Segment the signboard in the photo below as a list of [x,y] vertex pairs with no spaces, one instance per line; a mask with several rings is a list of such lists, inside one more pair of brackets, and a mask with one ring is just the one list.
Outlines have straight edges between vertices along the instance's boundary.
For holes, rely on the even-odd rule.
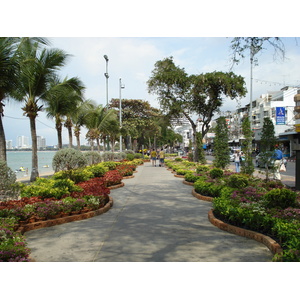
[[276,107],[276,125],[285,125],[285,107]]
[[295,130],[296,132],[300,132],[300,124],[295,124],[294,127],[295,125]]

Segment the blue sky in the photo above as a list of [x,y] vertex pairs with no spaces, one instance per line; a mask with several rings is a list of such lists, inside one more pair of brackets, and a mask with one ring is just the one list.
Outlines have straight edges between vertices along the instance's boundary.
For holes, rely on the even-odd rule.
[[[52,47],[62,49],[72,55],[67,64],[60,72],[62,77],[69,77],[78,76],[86,86],[85,98],[94,100],[99,104],[105,104],[106,100],[105,73],[105,62],[103,55],[107,55],[109,59],[108,71],[109,75],[109,98],[119,98],[119,77],[126,86],[122,91],[122,98],[148,100],[154,107],[160,107],[154,95],[148,95],[146,83],[156,62],[172,55],[176,64],[184,68],[190,74],[196,74],[217,71],[229,72],[230,65],[230,44],[232,36],[289,36],[294,33],[291,29],[287,35],[277,23],[272,23],[273,35],[268,31],[258,35],[258,30],[244,26],[248,19],[243,16],[243,27],[240,22],[241,17],[238,13],[225,20],[221,10],[226,8],[224,3],[219,4],[218,11],[213,11],[213,15],[209,14],[213,8],[212,4],[197,9],[194,1],[187,0],[183,9],[172,1],[172,9],[167,16],[163,13],[169,6],[165,3],[154,1],[151,6],[146,8],[147,14],[140,15],[130,11],[131,5],[140,3],[136,1],[127,1],[127,12],[122,11],[126,6],[122,1],[117,7],[115,2],[110,4],[101,10],[91,5],[88,10],[82,7],[73,8],[72,17],[68,14],[62,16],[62,12],[56,12],[56,25],[43,26],[49,21],[47,15],[42,17],[37,14],[35,20],[28,20],[15,30],[8,30],[7,36],[41,36],[49,38]],[[253,70],[253,93],[254,99],[267,91],[278,90],[286,84],[299,85],[298,67],[300,62],[299,39],[283,37],[287,58],[284,62],[274,61],[272,48],[261,52],[258,58],[259,64]],[[4,121],[6,140],[12,140],[15,146],[17,135],[23,135],[30,136],[29,125],[29,120],[23,116],[19,104],[12,102],[6,104]],[[53,120],[46,119],[45,114],[41,113],[37,120],[37,134],[45,137],[49,146],[57,143]],[[244,77],[249,91],[250,77],[249,55],[233,69],[235,73]],[[236,106],[236,101],[225,100],[222,110],[233,110]],[[249,94],[240,101],[243,106],[249,102]],[[63,131],[63,142],[67,144],[67,132]],[[251,12],[255,11],[255,7],[247,7],[252,22]],[[54,7],[48,7],[50,16],[53,11]],[[35,26],[43,19],[42,26]],[[236,2],[229,0],[228,5]],[[153,6],[159,3],[159,9]],[[84,132],[81,140],[84,142]],[[85,2],[91,4],[93,0]],[[182,17],[187,10],[188,14]]]

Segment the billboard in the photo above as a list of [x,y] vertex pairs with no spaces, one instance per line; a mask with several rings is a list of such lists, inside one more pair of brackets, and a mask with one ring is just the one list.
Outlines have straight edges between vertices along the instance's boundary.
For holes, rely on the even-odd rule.
[[285,125],[285,107],[276,107],[276,125]]

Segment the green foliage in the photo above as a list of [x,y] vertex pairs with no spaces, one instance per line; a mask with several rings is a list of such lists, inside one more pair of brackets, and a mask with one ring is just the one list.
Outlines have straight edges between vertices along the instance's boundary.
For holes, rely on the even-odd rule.
[[48,198],[52,198],[59,199],[66,195],[70,194],[72,192],[77,191],[81,191],[82,189],[76,185],[72,180],[68,179],[57,179],[49,178],[51,179],[41,178],[37,178],[37,180],[29,185],[23,187],[21,191],[21,197],[40,197],[43,199]]
[[248,117],[247,117],[243,120],[242,127],[242,131],[245,138],[242,142],[242,150],[244,154],[245,159],[242,165],[241,166],[241,172],[249,175],[252,175],[254,171],[254,166],[252,156],[252,146],[253,134],[251,129],[250,122]]
[[185,175],[188,171],[189,173],[189,170],[183,169],[177,169],[176,171],[177,175]]
[[92,172],[94,177],[103,177],[105,173],[110,169],[102,163],[100,163],[92,166],[90,166],[86,167],[85,170],[88,171]]
[[223,187],[221,184],[216,185],[216,184],[210,182],[206,182],[202,180],[197,180],[194,184],[195,191],[200,194],[204,196],[215,197],[221,196],[220,195],[221,191]]
[[218,168],[216,168],[212,169],[209,173],[211,178],[215,179],[216,178],[221,178],[223,176],[224,172],[223,170]]
[[77,183],[89,180],[91,178],[95,177],[94,174],[93,170],[95,170],[96,173],[97,167],[93,168],[93,166],[89,167],[70,170],[56,172],[53,176],[53,179],[69,179],[76,183]]
[[113,161],[106,161],[101,164],[105,167],[106,167],[110,170],[115,170],[117,165],[117,163]]
[[194,182],[199,179],[199,176],[195,175],[194,172],[190,171],[189,171],[185,173],[185,175],[184,179],[189,182]]
[[135,156],[134,154],[129,153],[126,155],[126,159],[130,161],[134,160]]
[[229,157],[230,152],[228,146],[228,129],[225,117],[221,117],[217,119],[217,125],[215,131],[214,147],[215,155],[215,159],[213,163],[215,167],[225,169],[225,167],[229,165],[230,161],[230,155]]
[[229,177],[227,181],[228,186],[233,188],[240,189],[245,187],[248,186],[249,182],[247,177],[240,174],[234,174],[230,176]]
[[56,173],[57,172],[63,170],[69,170],[78,168],[83,167],[87,165],[87,160],[85,156],[79,151],[71,148],[65,148],[67,149],[62,149],[58,151],[57,152],[54,156],[53,159],[52,166]]
[[293,207],[296,205],[296,198],[297,194],[289,189],[283,188],[276,188],[266,193],[263,198],[264,205],[268,208],[276,208],[276,207],[284,209],[284,208]]
[[196,169],[196,173],[199,174],[204,172],[208,172],[210,169],[210,167],[206,165],[198,165]]
[[20,187],[20,186],[16,181],[16,174],[8,167],[6,162],[0,160],[0,188],[1,196],[2,200],[10,199],[12,198],[16,198],[19,193]]
[[101,162],[101,157],[100,153],[93,151],[86,151],[88,152],[84,152],[84,156],[85,156],[87,160],[87,164],[90,165],[92,165],[97,164]]
[[176,156],[175,161],[179,162],[183,161],[183,159],[179,157],[177,157]]

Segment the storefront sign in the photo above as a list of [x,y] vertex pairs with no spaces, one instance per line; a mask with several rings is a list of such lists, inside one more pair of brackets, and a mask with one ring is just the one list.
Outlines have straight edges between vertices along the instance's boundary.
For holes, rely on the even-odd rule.
[[285,108],[283,107],[276,107],[276,125],[285,125]]

